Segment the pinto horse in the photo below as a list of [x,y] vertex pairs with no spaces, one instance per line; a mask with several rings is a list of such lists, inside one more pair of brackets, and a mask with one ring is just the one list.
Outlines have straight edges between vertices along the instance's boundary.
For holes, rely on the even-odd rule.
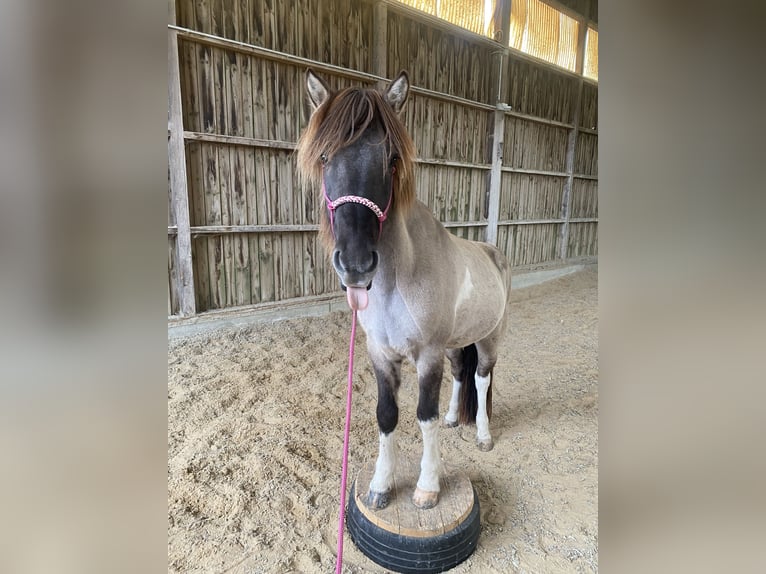
[[414,176],[415,147],[399,116],[407,100],[410,86],[405,70],[383,91],[352,87],[336,92],[309,69],[306,74],[306,87],[312,109],[311,118],[298,143],[297,154],[299,173],[322,189],[325,205],[320,228],[335,270],[367,336],[368,353],[377,379],[377,421],[379,429],[379,453],[365,502],[370,508],[383,508],[389,503],[393,485],[396,454],[397,399],[402,361],[408,359],[416,365],[419,389],[417,416],[423,439],[422,465],[412,502],[419,508],[431,508],[438,503],[442,467],[439,443],[439,397],[446,353],[452,372],[452,395],[444,421],[445,426],[476,423],[478,448],[486,452],[494,447],[490,431],[492,373],[497,359],[497,349],[508,323],[511,278],[509,264],[501,252],[489,244],[461,239],[449,233],[422,202],[415,199]]

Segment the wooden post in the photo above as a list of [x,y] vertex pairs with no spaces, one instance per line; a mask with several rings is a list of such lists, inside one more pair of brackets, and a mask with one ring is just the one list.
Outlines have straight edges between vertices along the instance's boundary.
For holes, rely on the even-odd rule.
[[587,13],[579,20],[576,56],[576,72],[578,76],[575,97],[575,106],[572,121],[573,125],[569,133],[566,157],[566,179],[563,193],[561,210],[564,221],[562,225],[559,237],[559,257],[563,260],[567,258],[569,235],[569,228],[571,213],[573,177],[574,171],[574,163],[581,113],[583,86],[583,74],[585,43],[587,28],[587,24],[589,20],[590,4],[588,4]]
[[[171,204],[177,228],[175,243],[176,262],[178,270],[174,286],[179,306],[179,316],[188,316],[196,314],[193,274],[189,207],[188,202],[187,181],[181,96],[181,91],[177,31],[168,29],[168,124],[169,128],[168,157],[171,191]],[[171,24],[175,24],[175,0],[168,0],[169,20]]]
[[493,52],[496,63],[493,70],[493,83],[496,88],[495,103],[499,103],[503,101],[507,94],[508,77],[507,76],[507,68],[509,47],[510,26],[511,0],[497,0],[493,17],[495,28],[493,32],[493,38],[499,45],[497,50]]
[[500,48],[496,53],[495,77],[496,95],[495,99],[496,109],[493,113],[494,117],[493,130],[490,139],[491,156],[490,160],[491,166],[487,196],[487,226],[485,236],[485,241],[497,246],[498,236],[499,208],[501,189],[503,153],[503,145],[505,122],[505,110],[509,109],[508,105],[503,101],[507,95],[507,85],[508,45],[510,29],[511,0],[498,0],[495,7],[495,30],[494,39],[500,44]]
[[512,0],[498,0],[495,4],[495,12],[493,16],[495,23],[495,28],[493,36],[494,42],[499,42],[504,46],[508,46],[508,42],[510,41],[511,21],[511,4]]
[[[383,78],[388,78],[387,63],[387,53],[388,49],[387,34],[387,5],[379,0],[374,6],[373,19],[373,28],[372,32],[373,36],[372,57],[372,73]],[[385,87],[382,82],[379,82],[378,88],[382,89]]]
[[492,139],[492,151],[490,179],[487,203],[487,226],[486,230],[485,241],[497,246],[498,232],[499,210],[501,187],[503,152],[503,144],[505,121],[505,104],[498,104],[497,110],[494,113],[494,123]]

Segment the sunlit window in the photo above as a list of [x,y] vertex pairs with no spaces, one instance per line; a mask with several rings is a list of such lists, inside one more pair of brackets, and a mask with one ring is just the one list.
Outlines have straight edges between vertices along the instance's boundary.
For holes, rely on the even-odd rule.
[[598,80],[598,31],[589,27],[586,34],[585,55],[584,62],[583,75],[594,80]]
[[576,68],[576,57],[577,39],[579,23],[574,19],[539,0],[513,0],[511,4],[511,19],[509,45],[523,52],[562,67],[574,72]]
[[[572,72],[576,72],[577,44],[580,22],[540,0],[512,0],[509,36],[509,46],[525,53],[561,67]],[[497,0],[400,0],[401,3],[486,37],[500,38],[501,22],[496,21],[498,7]],[[598,31],[588,26],[586,33],[586,42],[583,75],[594,80],[598,80]]]
[[495,7],[495,0],[400,0],[401,3],[442,19],[478,34],[490,37],[494,36],[495,27],[493,21],[493,15]]

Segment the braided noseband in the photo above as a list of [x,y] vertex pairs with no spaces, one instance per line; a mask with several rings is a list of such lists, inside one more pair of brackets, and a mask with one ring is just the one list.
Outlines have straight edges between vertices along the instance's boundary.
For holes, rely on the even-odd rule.
[[382,227],[383,223],[387,218],[388,213],[392,203],[393,195],[393,176],[396,170],[394,165],[391,169],[392,178],[391,183],[391,191],[389,195],[389,200],[385,210],[381,210],[379,206],[368,198],[354,195],[348,195],[342,196],[335,200],[331,200],[328,195],[325,187],[324,176],[322,179],[322,191],[329,211],[330,221],[330,225],[333,235],[335,234],[334,229],[334,211],[341,205],[348,203],[355,203],[363,205],[371,210],[376,216],[379,222],[379,238],[382,233]]

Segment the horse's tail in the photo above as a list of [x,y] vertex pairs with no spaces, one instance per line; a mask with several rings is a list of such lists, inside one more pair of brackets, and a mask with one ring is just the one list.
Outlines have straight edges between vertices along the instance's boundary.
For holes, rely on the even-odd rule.
[[[460,424],[468,424],[475,423],[478,409],[478,404],[477,391],[475,381],[475,375],[478,364],[478,354],[476,344],[472,344],[462,349],[462,367],[460,379],[461,385],[460,387],[458,419]],[[492,370],[489,371],[490,383],[487,392],[486,405],[488,418],[491,418],[492,408]]]

